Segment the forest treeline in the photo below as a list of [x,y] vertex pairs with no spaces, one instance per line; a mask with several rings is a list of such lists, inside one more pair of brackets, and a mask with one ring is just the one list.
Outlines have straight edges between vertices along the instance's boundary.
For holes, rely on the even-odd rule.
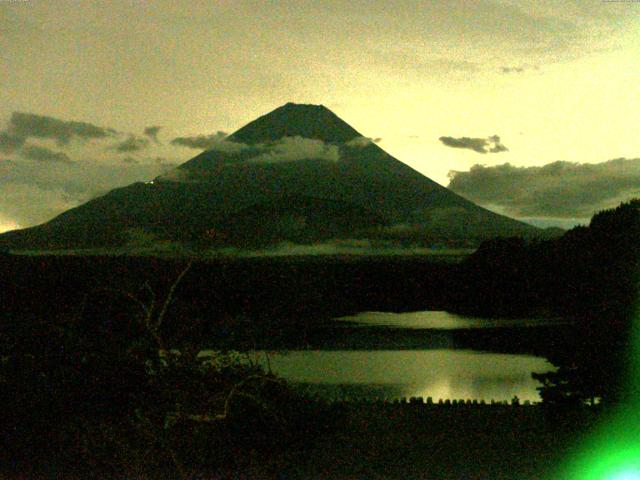
[[606,317],[607,321],[626,318],[631,314],[637,292],[637,278],[640,255],[640,199],[622,204],[614,209],[602,211],[594,215],[589,225],[575,227],[556,239],[537,241],[526,241],[520,238],[500,238],[483,243],[478,250],[462,263],[456,276],[457,289],[451,289],[448,301],[452,309],[491,316],[519,316],[537,314],[557,315],[594,321]]
[[456,311],[489,316],[529,316],[533,315],[560,316],[571,321],[574,327],[570,342],[561,346],[550,344],[544,355],[560,369],[554,373],[533,376],[543,383],[541,393],[547,402],[620,401],[630,394],[631,371],[633,351],[631,345],[633,322],[637,308],[640,274],[640,200],[636,199],[609,210],[602,211],[594,215],[589,225],[576,227],[557,239],[533,242],[527,242],[519,238],[498,239],[486,242],[473,254],[461,264],[455,278],[459,288],[450,290],[449,305]]

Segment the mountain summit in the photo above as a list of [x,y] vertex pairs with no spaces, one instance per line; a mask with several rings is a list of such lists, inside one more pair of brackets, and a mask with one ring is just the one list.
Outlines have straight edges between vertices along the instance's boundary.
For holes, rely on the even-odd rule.
[[285,137],[300,137],[319,140],[331,143],[344,143],[361,136],[358,132],[328,109],[322,105],[317,105],[288,103],[251,122],[230,136],[229,140],[251,145],[275,141]]
[[140,182],[115,190],[61,214],[45,224],[0,235],[0,247],[19,249],[58,249],[100,247],[134,249],[169,242],[207,248],[232,246],[254,248],[288,242],[307,244],[331,241],[354,242],[358,245],[429,246],[435,245],[476,246],[483,240],[498,236],[537,236],[539,229],[486,210],[448,190],[391,156],[323,106],[288,103],[242,127],[219,144],[150,182]]

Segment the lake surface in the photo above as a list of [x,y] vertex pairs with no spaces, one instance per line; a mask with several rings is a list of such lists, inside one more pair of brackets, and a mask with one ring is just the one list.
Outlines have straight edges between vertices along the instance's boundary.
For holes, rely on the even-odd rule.
[[[289,380],[312,385],[311,391],[323,395],[339,397],[378,397],[391,399],[405,397],[432,397],[434,401],[445,399],[511,400],[516,395],[522,400],[538,401],[537,382],[531,378],[531,371],[542,372],[552,370],[552,365],[542,358],[526,355],[496,354],[465,350],[392,350],[350,351],[292,351],[288,353],[268,354],[272,371]],[[255,352],[255,359],[266,365],[265,352]]]
[[[305,385],[309,392],[332,398],[358,397],[395,399],[405,397],[431,397],[435,403],[440,399],[467,399],[509,401],[516,395],[521,401],[540,401],[537,389],[539,383],[532,379],[531,372],[545,372],[555,369],[546,359],[531,355],[493,353],[466,349],[444,348],[409,348],[405,345],[397,345],[393,348],[369,350],[357,349],[292,350],[287,352],[270,353],[259,351],[249,354],[252,358],[288,380]],[[410,338],[399,334],[403,331],[423,330],[427,337],[430,331],[440,336],[447,330],[490,332],[492,328],[503,327],[529,329],[563,323],[556,319],[493,319],[461,316],[439,311],[403,313],[366,312],[353,316],[335,319],[336,337],[343,340],[345,336],[356,335],[359,328],[374,328],[391,337]]]
[[338,323],[348,326],[360,326],[365,327],[376,326],[390,328],[440,330],[467,329],[507,327],[536,327],[550,325],[564,324],[563,319],[535,318],[521,318],[511,319],[474,317],[455,314],[444,311],[421,311],[417,312],[394,313],[390,312],[363,312],[353,316],[342,317],[335,319]]

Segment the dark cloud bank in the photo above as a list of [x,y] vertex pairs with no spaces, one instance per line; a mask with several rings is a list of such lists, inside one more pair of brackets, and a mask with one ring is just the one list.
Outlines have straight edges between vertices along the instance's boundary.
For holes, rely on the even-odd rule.
[[21,112],[13,112],[8,124],[6,131],[2,133],[4,139],[4,143],[11,138],[15,141],[23,141],[28,138],[41,138],[54,139],[61,145],[67,144],[71,139],[75,138],[83,140],[104,138],[117,134],[116,130],[100,127],[86,122],[70,121],[66,121],[51,117]]
[[451,171],[449,175],[450,181],[448,187],[457,193],[481,205],[502,207],[509,215],[525,217],[585,218],[600,210],[613,207],[620,202],[640,195],[640,158],[632,159],[619,158],[596,164],[584,164],[559,161],[539,167],[517,167],[508,163],[490,167],[475,165],[467,172]]
[[65,146],[74,138],[83,141],[91,139],[101,139],[118,135],[114,129],[100,127],[86,122],[67,121],[47,116],[21,112],[13,112],[5,129],[0,132],[0,152],[7,154],[19,153],[23,157],[31,160],[70,163],[70,159],[64,152],[56,152],[41,146],[25,145],[28,139],[34,138],[39,139],[51,139],[56,141],[59,146]]
[[458,138],[447,136],[439,137],[439,140],[445,145],[449,147],[456,148],[469,149],[482,154],[503,152],[508,150],[508,148],[502,144],[498,135],[495,135],[484,138],[458,137]]

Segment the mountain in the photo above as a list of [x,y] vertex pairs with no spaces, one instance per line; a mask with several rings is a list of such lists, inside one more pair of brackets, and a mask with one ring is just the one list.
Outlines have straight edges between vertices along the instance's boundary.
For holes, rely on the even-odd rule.
[[0,247],[35,249],[130,246],[145,245],[168,240],[206,247],[234,246],[252,247],[276,244],[283,241],[311,243],[340,239],[363,240],[385,244],[476,246],[483,240],[499,236],[534,236],[542,232],[537,228],[486,210],[448,190],[394,158],[323,106],[288,103],[246,125],[209,150],[147,183],[140,182],[115,190],[68,211],[41,225],[0,235]]

